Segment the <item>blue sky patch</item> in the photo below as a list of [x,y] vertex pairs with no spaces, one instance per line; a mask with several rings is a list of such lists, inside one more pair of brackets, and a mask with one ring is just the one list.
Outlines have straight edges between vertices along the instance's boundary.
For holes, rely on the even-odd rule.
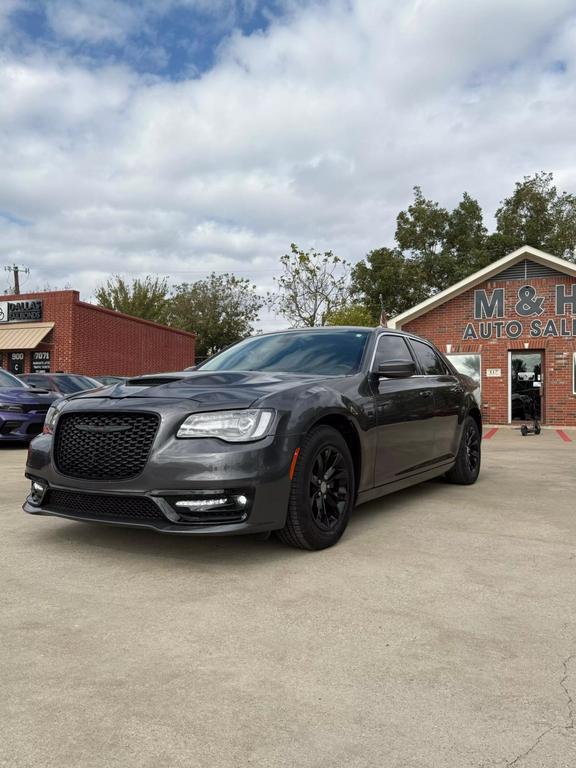
[[6,42],[12,48],[38,48],[57,49],[73,57],[79,57],[95,66],[112,62],[125,64],[141,74],[151,74],[173,80],[198,76],[212,68],[220,45],[235,31],[248,35],[264,31],[291,8],[313,4],[314,0],[301,0],[295,3],[284,0],[225,0],[208,3],[202,0],[175,0],[163,5],[132,0],[110,0],[108,15],[105,6],[83,0],[57,0],[52,4],[35,0],[30,0],[11,16],[12,30]]

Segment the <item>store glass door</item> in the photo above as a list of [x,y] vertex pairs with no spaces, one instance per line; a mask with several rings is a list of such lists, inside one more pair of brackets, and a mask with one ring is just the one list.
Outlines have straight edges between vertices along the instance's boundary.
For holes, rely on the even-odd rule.
[[525,353],[513,351],[511,355],[511,421],[519,420],[526,421],[536,418],[540,421],[542,414],[542,353],[538,352]]

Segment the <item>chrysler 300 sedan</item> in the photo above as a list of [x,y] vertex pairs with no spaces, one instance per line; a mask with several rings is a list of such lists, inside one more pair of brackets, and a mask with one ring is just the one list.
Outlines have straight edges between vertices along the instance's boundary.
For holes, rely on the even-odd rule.
[[473,392],[476,383],[457,372],[433,344],[415,336],[382,328],[335,327],[277,332],[246,339],[204,362],[197,370],[137,378],[108,388],[72,396],[53,404],[43,431],[31,444],[26,471],[32,487],[24,505],[25,512],[119,525],[151,528],[164,533],[195,535],[275,532],[284,543],[306,549],[323,549],[341,538],[355,505],[443,474],[452,483],[472,484],[480,471],[481,417]]

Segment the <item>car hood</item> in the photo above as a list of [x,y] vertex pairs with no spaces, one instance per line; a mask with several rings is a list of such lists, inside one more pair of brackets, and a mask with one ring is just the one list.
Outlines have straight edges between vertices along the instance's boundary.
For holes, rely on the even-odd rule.
[[230,407],[248,407],[258,400],[269,395],[328,378],[324,376],[311,376],[300,374],[256,372],[252,371],[207,372],[197,371],[146,377],[132,380],[126,384],[119,384],[99,390],[80,393],[69,399],[76,400],[80,399],[103,398],[119,400],[145,398],[195,401],[200,406],[212,405],[217,408]]
[[0,402],[12,403],[25,405],[28,404],[50,404],[60,396],[48,392],[42,393],[31,390],[20,388],[0,388]]

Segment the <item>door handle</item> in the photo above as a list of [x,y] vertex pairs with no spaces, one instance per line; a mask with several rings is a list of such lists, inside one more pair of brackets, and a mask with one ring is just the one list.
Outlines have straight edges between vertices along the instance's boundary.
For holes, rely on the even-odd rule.
[[427,398],[431,397],[433,393],[431,390],[427,390],[423,391],[420,391],[419,393],[420,397]]

